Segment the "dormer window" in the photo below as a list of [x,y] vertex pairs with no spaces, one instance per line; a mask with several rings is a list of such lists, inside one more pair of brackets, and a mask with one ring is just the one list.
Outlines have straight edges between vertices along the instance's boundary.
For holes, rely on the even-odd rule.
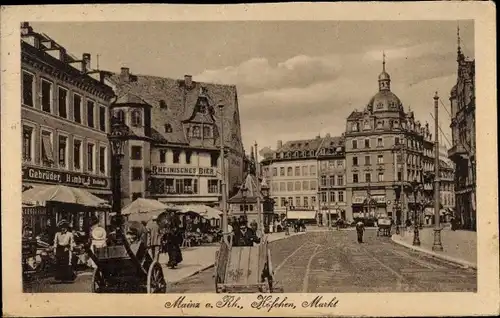
[[200,99],[198,105],[198,112],[203,113],[201,114],[205,114],[207,110],[207,105],[208,107],[207,101],[204,99]]
[[138,127],[142,126],[142,120],[141,111],[139,110],[135,110],[131,112],[133,113],[132,114],[131,121],[132,126]]
[[165,127],[165,132],[168,133],[172,133],[172,126],[170,124],[166,124]]
[[193,132],[192,136],[195,138],[201,138],[201,131],[199,126],[194,126],[193,128]]
[[369,130],[370,129],[370,125],[368,121],[366,119],[364,122],[364,130]]
[[295,151],[293,154],[294,159],[296,157],[298,157],[298,151]]
[[381,102],[377,103],[376,108],[377,109],[382,109],[383,108],[383,104],[384,103]]
[[122,110],[116,110],[114,113],[114,117],[116,118],[117,122],[122,123],[124,123],[125,119],[125,112]]
[[204,126],[203,129],[203,134],[204,138],[212,138],[212,132],[211,127],[207,126]]
[[159,107],[162,109],[166,109],[168,108],[166,103],[165,100],[160,100],[159,103]]
[[358,127],[358,123],[352,123],[352,128],[351,126],[352,130],[352,131],[357,132],[359,130]]

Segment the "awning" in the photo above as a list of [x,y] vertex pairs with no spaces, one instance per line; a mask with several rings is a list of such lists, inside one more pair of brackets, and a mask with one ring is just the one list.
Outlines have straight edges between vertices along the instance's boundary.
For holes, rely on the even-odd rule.
[[45,159],[52,162],[54,161],[53,150],[52,143],[50,139],[50,136],[42,134],[42,141],[43,153],[45,153],[46,157]]
[[289,220],[304,219],[302,220],[309,219],[315,219],[316,217],[316,211],[298,211],[294,210],[296,211],[288,211],[288,218]]

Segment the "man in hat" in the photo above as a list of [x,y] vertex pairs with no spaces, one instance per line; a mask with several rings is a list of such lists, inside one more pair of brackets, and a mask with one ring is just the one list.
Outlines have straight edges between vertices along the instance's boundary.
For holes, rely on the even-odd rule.
[[255,242],[256,243],[260,243],[260,239],[258,238],[253,230],[247,226],[247,222],[244,220],[242,220],[239,225],[239,230],[235,230],[233,245],[234,246],[253,246]]
[[54,247],[56,259],[56,264],[55,279],[62,281],[71,281],[75,279],[75,274],[73,270],[72,260],[73,256],[73,249],[75,244],[74,239],[72,232],[68,231],[69,227],[69,223],[63,219],[57,224],[59,231],[55,234],[54,241]]
[[153,216],[151,220],[147,222],[146,227],[148,237],[147,239],[147,243],[150,248],[151,255],[154,259],[155,257],[157,252],[159,252],[159,247],[161,244],[161,237],[157,220],[158,218],[157,216]]
[[365,229],[364,224],[362,220],[359,220],[356,224],[357,239],[358,243],[363,243],[363,237],[364,231]]

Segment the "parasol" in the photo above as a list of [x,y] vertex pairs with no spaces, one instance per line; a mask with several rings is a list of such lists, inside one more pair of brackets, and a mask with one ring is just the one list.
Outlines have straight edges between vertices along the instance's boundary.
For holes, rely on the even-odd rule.
[[100,198],[83,189],[65,186],[63,185],[49,185],[45,186],[37,186],[23,192],[22,195],[22,204],[28,206],[30,205],[45,206],[46,202],[57,202],[62,203],[77,204],[90,207],[109,207],[107,201]]
[[156,200],[142,198],[138,198],[127,206],[122,210],[122,215],[127,216],[129,221],[138,221],[136,222],[148,221],[154,217],[159,215],[167,210],[180,210],[177,206],[169,204],[168,205]]

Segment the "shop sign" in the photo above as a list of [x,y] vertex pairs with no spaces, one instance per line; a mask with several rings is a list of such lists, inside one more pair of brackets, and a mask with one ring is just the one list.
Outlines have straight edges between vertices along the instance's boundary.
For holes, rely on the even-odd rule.
[[180,175],[203,176],[216,176],[216,168],[190,167],[174,167],[156,166],[152,166],[152,175]]
[[[355,204],[364,204],[364,203],[367,198],[366,196],[354,196],[352,200],[352,203]],[[376,195],[372,195],[371,198],[377,202],[377,203],[382,204],[386,203],[386,199],[385,196]]]
[[71,186],[82,186],[90,188],[109,188],[109,182],[107,178],[94,177],[79,173],[66,172],[49,170],[38,168],[27,167],[23,167],[22,174],[23,181],[42,181],[46,182],[59,183]]

